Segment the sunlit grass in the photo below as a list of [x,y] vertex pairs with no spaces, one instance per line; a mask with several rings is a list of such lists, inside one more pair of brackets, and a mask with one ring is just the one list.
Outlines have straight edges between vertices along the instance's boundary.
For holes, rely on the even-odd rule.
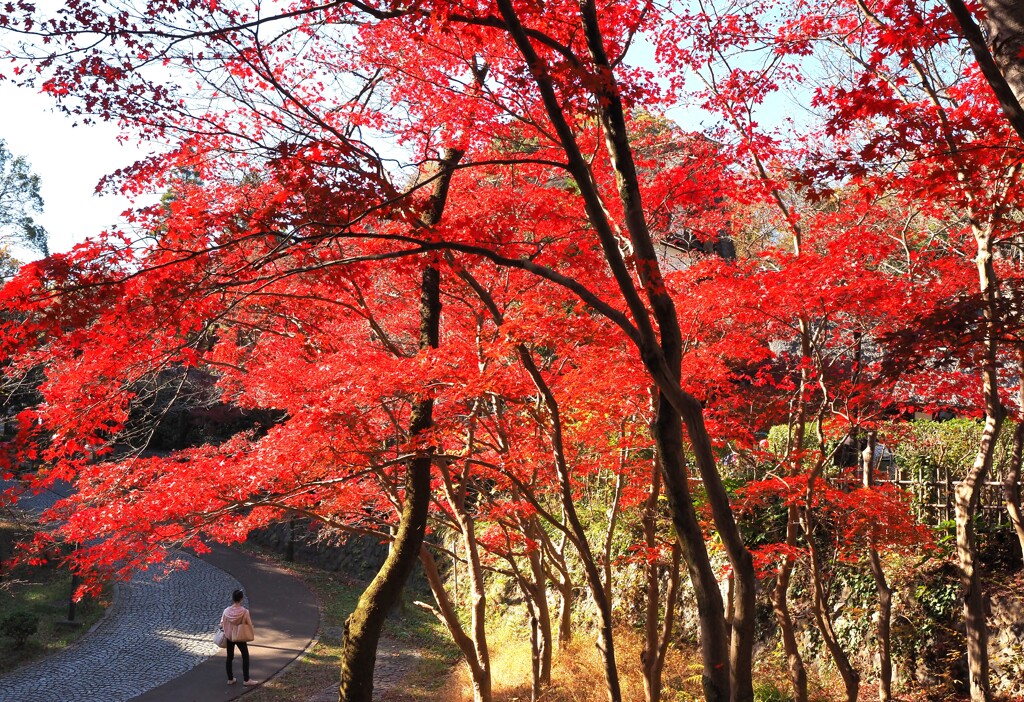
[[[551,686],[542,691],[541,699],[545,702],[605,702],[608,698],[602,659],[597,649],[594,632],[579,627],[572,641],[554,654]],[[488,633],[492,667],[492,682],[495,702],[524,702],[531,697],[531,658],[528,634],[518,626],[506,624],[496,626]],[[670,650],[664,671],[663,699],[678,702],[701,699],[699,650],[686,646],[676,646]],[[623,700],[644,700],[643,681],[639,665],[642,640],[635,631],[623,628],[615,634],[616,660]],[[466,666],[459,666],[439,693],[437,702],[465,702],[472,699],[471,679]]]

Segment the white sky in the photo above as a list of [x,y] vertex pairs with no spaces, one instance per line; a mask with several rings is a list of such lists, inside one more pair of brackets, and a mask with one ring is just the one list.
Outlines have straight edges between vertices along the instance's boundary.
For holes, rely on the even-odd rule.
[[52,100],[31,89],[19,88],[9,84],[0,84],[0,139],[5,140],[11,154],[26,156],[34,172],[40,176],[45,212],[37,220],[48,230],[51,252],[64,252],[87,237],[95,235],[117,221],[120,213],[129,207],[129,200],[119,196],[99,196],[93,191],[102,177],[147,155],[134,145],[117,143],[117,126],[105,124],[72,126],[75,120],[52,109]]

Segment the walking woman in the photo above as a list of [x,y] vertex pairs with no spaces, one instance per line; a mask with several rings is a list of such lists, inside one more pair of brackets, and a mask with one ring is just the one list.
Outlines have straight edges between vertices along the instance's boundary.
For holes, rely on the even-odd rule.
[[242,661],[243,684],[249,686],[260,684],[258,680],[250,679],[250,660],[247,642],[254,641],[254,632],[249,610],[243,606],[244,592],[240,589],[234,591],[232,595],[233,604],[225,609],[222,616],[221,625],[226,638],[226,648],[227,652],[226,669],[229,684],[234,684],[236,680],[233,672],[233,664],[235,645],[240,649]]

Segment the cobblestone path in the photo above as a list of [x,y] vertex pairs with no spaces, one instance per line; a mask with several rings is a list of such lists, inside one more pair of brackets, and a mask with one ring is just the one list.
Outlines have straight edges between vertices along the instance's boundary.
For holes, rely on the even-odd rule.
[[94,630],[66,649],[0,678],[0,702],[124,702],[183,674],[220,650],[211,641],[229,593],[241,585],[231,575],[203,561],[185,554],[178,554],[190,563],[188,568],[160,578],[142,572],[129,582],[120,584],[111,608]]

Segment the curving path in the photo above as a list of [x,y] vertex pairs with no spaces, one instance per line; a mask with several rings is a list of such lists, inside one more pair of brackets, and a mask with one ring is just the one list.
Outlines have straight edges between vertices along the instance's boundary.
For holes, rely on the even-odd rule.
[[[301,581],[282,568],[227,547],[214,546],[212,553],[202,556],[204,560],[237,578],[245,589],[257,639],[249,645],[252,660],[251,677],[265,682],[301,656],[311,642],[319,627],[319,609],[314,596]],[[234,699],[250,689],[241,685],[241,659],[236,652],[234,669],[238,684],[227,685],[223,654],[219,653],[201,663],[185,674],[135,698],[135,702],[217,702]],[[211,637],[224,607],[230,604],[230,589],[216,594],[221,597],[215,619],[208,625],[204,636]],[[150,661],[154,665],[159,665],[159,661]]]
[[[250,646],[253,679],[267,680],[302,654],[317,631],[319,616],[316,600],[303,583],[283,569],[226,547],[217,546],[202,559],[178,553],[190,566],[162,578],[153,573],[140,573],[129,582],[116,585],[114,604],[94,629],[65,650],[0,677],[0,702],[216,702],[236,698],[250,689],[239,684],[227,686],[223,652],[212,643],[212,636],[233,590],[241,586],[246,592],[257,638]],[[20,506],[37,512],[56,499],[55,495],[39,495]],[[240,659],[236,654],[235,673],[241,680]]]
[[145,690],[159,686],[189,671],[219,650],[210,640],[211,622],[217,621],[224,606],[225,594],[239,586],[237,580],[227,573],[199,559],[182,555],[189,563],[189,568],[160,579],[145,573],[117,586],[113,604],[96,628],[70,647],[0,678],[0,700],[10,702],[126,702]]

